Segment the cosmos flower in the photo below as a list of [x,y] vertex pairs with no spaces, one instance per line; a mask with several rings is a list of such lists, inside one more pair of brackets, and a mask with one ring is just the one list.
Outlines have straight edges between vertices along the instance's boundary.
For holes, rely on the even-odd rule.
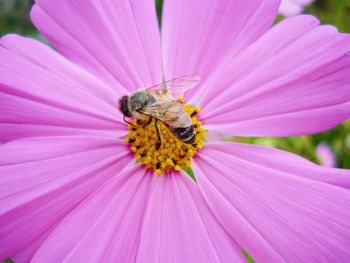
[[304,8],[314,2],[316,0],[282,0],[279,9],[279,13],[283,15],[288,17],[289,16],[297,15],[303,12]]
[[316,150],[316,155],[321,164],[321,165],[329,167],[336,167],[336,161],[335,156],[331,149],[328,145],[324,143],[321,143],[317,145]]
[[[37,41],[15,35],[6,35],[0,39],[0,140],[5,143],[0,149],[0,258],[12,257],[16,262],[159,262],[246,262],[240,248],[245,250],[258,262],[347,262],[350,257],[350,174],[348,170],[321,167],[290,153],[267,147],[228,142],[203,143],[204,129],[227,135],[256,136],[284,136],[308,134],[331,128],[350,116],[350,57],[350,35],[340,33],[332,26],[321,26],[313,16],[295,16],[272,26],[278,12],[279,0],[252,0],[202,1],[190,0],[165,1],[160,34],[153,0],[140,1],[114,0],[37,0],[31,12],[32,22],[59,52]],[[185,94],[183,106],[191,116],[197,132],[197,144],[185,145],[162,126],[163,145],[156,151],[154,124],[143,128],[133,120],[135,127],[126,125],[119,110],[119,100],[137,89],[151,86],[186,74],[201,76],[201,83]],[[190,162],[196,181],[180,169],[188,166]]]

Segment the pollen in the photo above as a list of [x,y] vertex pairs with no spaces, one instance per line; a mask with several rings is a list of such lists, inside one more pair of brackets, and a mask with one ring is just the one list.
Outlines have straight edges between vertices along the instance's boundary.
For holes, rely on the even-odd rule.
[[132,125],[128,125],[129,133],[125,139],[125,142],[130,144],[131,151],[134,152],[135,156],[137,162],[144,165],[148,169],[153,169],[156,174],[160,175],[164,172],[168,172],[172,170],[178,171],[184,169],[191,169],[191,164],[190,159],[196,155],[197,151],[202,148],[204,141],[204,137],[206,133],[205,129],[201,127],[202,123],[196,118],[201,108],[196,108],[188,104],[183,104],[183,97],[178,100],[191,118],[195,133],[195,140],[193,144],[187,144],[183,142],[175,136],[163,122],[158,121],[158,125],[160,129],[161,139],[161,144],[158,150],[156,149],[156,145],[158,138],[156,128],[155,119],[153,118],[142,123],[134,119],[131,121]]

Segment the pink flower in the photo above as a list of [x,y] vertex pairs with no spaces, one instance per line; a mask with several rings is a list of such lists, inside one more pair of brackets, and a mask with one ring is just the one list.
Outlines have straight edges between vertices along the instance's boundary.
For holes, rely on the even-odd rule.
[[316,148],[316,155],[319,160],[321,164],[321,165],[329,167],[336,167],[336,161],[335,156],[331,149],[328,145],[324,143],[320,143]]
[[279,13],[280,13],[285,16],[291,16],[299,14],[303,12],[304,7],[308,6],[309,5],[316,0],[282,0],[279,9]]
[[65,0],[37,0],[30,16],[40,32],[58,49],[59,53],[37,41],[14,35],[6,35],[0,41],[0,140],[6,143],[0,148],[0,258],[12,257],[17,262],[175,262],[244,262],[242,247],[258,262],[347,262],[350,257],[350,174],[348,170],[321,167],[290,153],[263,146],[224,142],[207,143],[191,160],[196,182],[183,172],[173,171],[158,176],[138,164],[124,139],[128,131],[118,107],[119,98],[141,87],[147,87],[175,77],[192,74],[202,76],[201,85],[186,94],[186,103],[203,108],[198,118],[207,130],[230,135],[257,136],[284,136],[308,134],[331,128],[350,116],[350,36],[338,32],[333,26],[321,26],[313,16],[298,16],[286,19],[272,27],[280,1],[268,0],[245,1],[241,0],[213,1],[179,0],[165,2],[160,35],[153,1]]

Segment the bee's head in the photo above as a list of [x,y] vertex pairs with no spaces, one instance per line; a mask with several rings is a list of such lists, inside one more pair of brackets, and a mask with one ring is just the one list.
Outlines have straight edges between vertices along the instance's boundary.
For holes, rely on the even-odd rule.
[[128,98],[130,97],[126,96],[124,96],[120,99],[119,103],[119,107],[120,111],[125,115],[123,116],[130,117],[131,117],[131,113],[129,112],[128,103]]

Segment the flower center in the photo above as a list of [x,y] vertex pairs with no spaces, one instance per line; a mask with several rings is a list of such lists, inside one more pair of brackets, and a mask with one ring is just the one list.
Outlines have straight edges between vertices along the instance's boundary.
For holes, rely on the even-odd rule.
[[[181,104],[191,118],[193,127],[195,132],[195,141],[191,144],[187,144],[176,137],[170,129],[172,128],[167,126],[162,122],[158,120],[158,124],[161,140],[161,144],[158,150],[156,146],[158,139],[155,120],[153,117],[149,122],[143,123],[134,119],[130,122],[134,125],[128,125],[129,133],[125,139],[125,142],[131,144],[131,150],[135,153],[135,157],[138,163],[142,163],[148,168],[152,168],[156,174],[160,175],[163,171],[168,172],[172,169],[176,170],[187,169],[191,169],[191,164],[190,160],[202,147],[206,130],[201,127],[201,123],[197,118],[197,114],[200,110],[200,108],[195,108],[188,104]],[[178,101],[183,103],[183,98]]]

